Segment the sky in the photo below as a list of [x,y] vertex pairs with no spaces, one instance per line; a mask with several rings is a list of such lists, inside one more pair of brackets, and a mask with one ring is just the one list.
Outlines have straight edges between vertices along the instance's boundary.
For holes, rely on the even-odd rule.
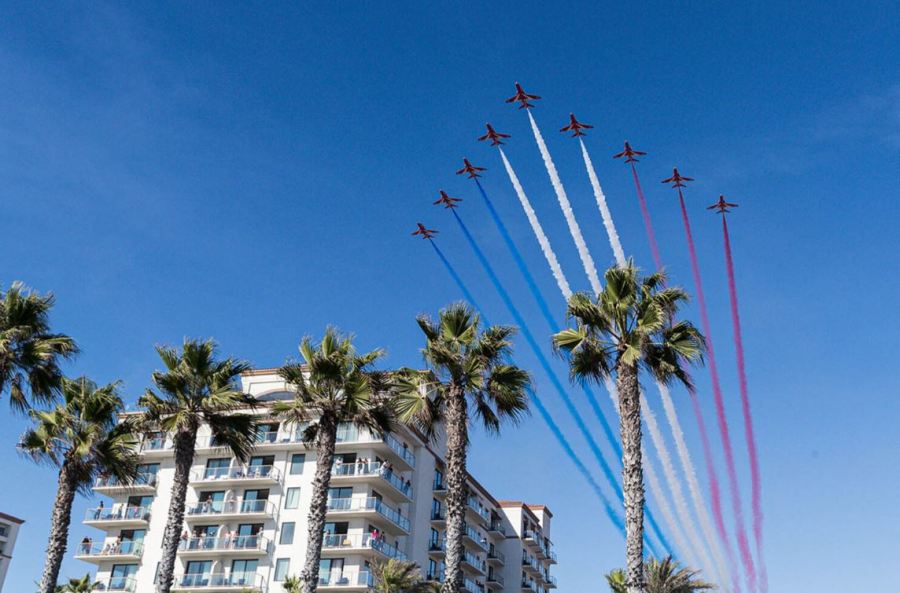
[[[488,120],[512,136],[505,147],[575,289],[589,288],[523,112],[503,103],[517,81],[543,97],[534,110],[598,267],[614,263],[575,141],[557,133],[571,111],[594,126],[586,140],[626,250],[644,268],[652,263],[628,168],[610,158],[626,139],[649,155],[638,166],[671,282],[694,291],[675,194],[658,183],[675,166],[697,180],[687,192],[736,449],[745,513],[749,516],[749,476],[743,442],[719,220],[703,208],[722,194],[741,205],[730,219],[752,403],[762,470],[766,560],[772,592],[889,590],[892,571],[856,569],[891,565],[900,535],[896,426],[900,413],[895,337],[900,324],[897,173],[900,168],[900,49],[895,38],[900,9],[895,3],[521,3],[113,3],[7,4],[0,39],[0,186],[2,193],[0,283],[18,280],[57,297],[52,325],[76,338],[84,353],[65,370],[104,382],[122,379],[124,396],[132,405],[160,364],[152,347],[192,337],[215,337],[224,353],[270,368],[296,355],[299,339],[333,324],[356,334],[359,348],[387,348],[386,366],[419,364],[423,338],[413,319],[462,297],[427,245],[409,235],[418,220],[440,231],[439,243],[495,324],[512,322],[448,213],[431,205],[440,188],[464,199],[460,211],[541,341],[549,345],[549,333],[471,183],[453,174],[465,155],[488,170],[483,181],[561,323],[564,305],[494,150],[475,140]],[[553,510],[560,591],[605,591],[602,574],[624,562],[621,539],[536,414],[497,438],[475,434],[470,459],[473,474],[499,497],[546,504]],[[26,519],[6,583],[8,592],[29,592],[41,573],[56,473],[23,459],[14,448],[26,421],[5,410],[0,428],[0,511]],[[592,468],[589,452],[524,342],[518,341],[516,359],[533,373],[537,391]],[[703,459],[686,392],[673,392],[695,461]],[[708,426],[714,426],[708,372],[695,372]],[[80,497],[74,507],[71,543],[92,531],[78,521],[92,500]],[[70,550],[61,575],[80,576],[92,566],[71,559]],[[593,430],[600,432],[578,390],[571,391]],[[650,401],[663,420],[657,394]]]

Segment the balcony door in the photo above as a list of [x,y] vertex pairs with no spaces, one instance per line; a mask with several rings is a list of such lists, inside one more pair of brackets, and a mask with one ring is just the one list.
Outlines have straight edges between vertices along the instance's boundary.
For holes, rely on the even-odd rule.
[[258,560],[254,559],[247,560],[243,559],[237,559],[232,561],[231,569],[231,573],[229,585],[234,586],[249,586],[255,583],[258,564]]
[[217,479],[222,478],[228,475],[229,469],[231,462],[231,458],[213,458],[208,460],[206,466],[204,474],[204,479]]
[[336,585],[343,584],[343,576],[344,558],[326,558],[320,560],[320,567],[319,571],[320,577],[320,584]]
[[159,464],[142,464],[137,466],[137,474],[135,482],[137,484],[155,485],[160,466]]
[[110,578],[109,589],[114,590],[129,590],[138,568],[138,564],[117,564],[113,565]]
[[274,455],[268,455],[266,456],[252,456],[248,464],[248,473],[252,476],[268,476],[271,472],[275,457]]
[[122,529],[119,536],[121,540],[120,549],[124,554],[133,553],[137,552],[142,544],[147,531],[143,529]]
[[199,493],[200,512],[208,512],[221,513],[224,508],[225,491],[207,491]]
[[259,512],[263,511],[269,496],[269,489],[254,489],[252,490],[245,490],[243,495],[242,512],[248,513],[253,512]]
[[187,587],[205,587],[210,585],[210,577],[212,570],[212,560],[202,560],[200,561],[190,561],[187,563],[184,576],[182,580],[182,586]]

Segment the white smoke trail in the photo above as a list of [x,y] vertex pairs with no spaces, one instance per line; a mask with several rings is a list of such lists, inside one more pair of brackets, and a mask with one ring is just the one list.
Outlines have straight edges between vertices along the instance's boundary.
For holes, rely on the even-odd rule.
[[529,200],[517,176],[503,150],[498,147],[504,166],[528,220],[554,276],[559,288],[567,302],[572,295],[572,291],[556,256]]
[[595,170],[583,140],[579,138],[583,158],[598,207],[616,260],[619,266],[624,266],[626,261],[625,254],[615,227],[612,218],[606,199],[601,187]]
[[643,464],[643,470],[658,507],[662,514],[672,533],[676,545],[681,551],[689,566],[694,567],[698,566],[692,550],[675,518],[668,500],[664,497],[656,496],[663,491],[660,482],[653,465],[648,458],[645,458]]
[[593,290],[595,294],[599,294],[602,288],[595,265],[585,242],[562,183],[537,124],[530,111],[527,110],[534,136],[543,159],[546,168],[568,226],[570,232],[578,250],[580,258]]
[[692,499],[693,506],[705,538],[711,549],[720,577],[720,582],[724,587],[726,583],[731,583],[731,576],[723,557],[721,548],[704,501],[696,473],[672,399],[667,387],[660,383],[658,385],[665,413],[670,426]]
[[680,482],[674,469],[667,445],[657,422],[655,415],[642,391],[640,395],[643,414],[648,430],[661,463],[666,481],[673,498],[678,515],[684,525],[691,546],[690,551],[695,558],[699,557],[701,563],[697,564],[691,561],[693,566],[700,566],[708,575],[720,577],[703,543],[696,530],[683,494]]

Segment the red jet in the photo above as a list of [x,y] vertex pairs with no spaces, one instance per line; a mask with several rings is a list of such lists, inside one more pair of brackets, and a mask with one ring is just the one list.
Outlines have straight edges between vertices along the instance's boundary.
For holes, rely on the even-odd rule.
[[527,94],[518,82],[515,83],[516,90],[516,94],[513,96],[505,100],[506,103],[521,102],[519,109],[531,108],[535,106],[528,101],[533,100],[538,100],[542,97],[535,95]]
[[508,134],[505,134],[495,131],[491,124],[488,123],[486,124],[487,132],[485,135],[479,137],[477,141],[484,141],[490,139],[491,141],[491,146],[495,146],[500,145],[505,143],[501,140],[504,138],[508,138],[512,137]]
[[441,197],[436,201],[432,203],[435,205],[443,205],[447,209],[457,208],[456,204],[463,200],[459,198],[450,197],[444,190],[439,190],[440,195]]
[[439,232],[435,230],[427,229],[420,221],[417,225],[417,230],[410,235],[414,236],[421,235],[423,239],[429,240],[432,239],[435,234]]
[[717,210],[719,213],[724,214],[730,212],[730,208],[735,208],[739,205],[735,203],[730,203],[726,201],[723,195],[720,195],[719,200],[714,204],[706,208],[709,210]]
[[468,159],[464,157],[464,167],[456,171],[456,175],[468,174],[468,178],[472,179],[476,178],[480,176],[478,172],[487,170],[483,167],[479,167],[472,165]]
[[617,154],[615,154],[613,158],[617,158],[626,157],[624,162],[629,163],[638,162],[637,156],[643,156],[648,153],[635,150],[631,147],[627,140],[624,145],[624,151]]
[[693,178],[685,177],[680,174],[677,168],[673,168],[673,173],[672,177],[663,180],[662,183],[672,183],[672,188],[686,187],[683,182],[690,182],[694,180]]
[[580,130],[585,129],[590,129],[594,126],[578,122],[574,115],[570,113],[570,123],[561,129],[560,132],[566,132],[571,131],[573,132],[572,137],[585,136],[585,133]]

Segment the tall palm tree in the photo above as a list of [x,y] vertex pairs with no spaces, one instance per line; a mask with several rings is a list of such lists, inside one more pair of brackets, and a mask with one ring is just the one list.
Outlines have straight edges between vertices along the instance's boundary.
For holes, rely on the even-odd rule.
[[162,559],[160,563],[158,588],[161,593],[168,593],[172,585],[178,544],[182,528],[190,472],[194,459],[197,433],[202,424],[208,425],[215,440],[230,449],[234,456],[244,462],[252,451],[255,433],[254,415],[246,413],[255,409],[255,400],[241,391],[237,385],[238,376],[251,367],[248,363],[233,358],[217,359],[217,347],[213,340],[185,339],[181,349],[162,346],[156,348],[166,370],[153,372],[152,380],[159,393],[149,388],[137,403],[145,409],[140,423],[149,430],[159,430],[172,435],[175,467],[173,487],[164,534]]
[[575,294],[570,298],[566,315],[575,321],[575,327],[564,330],[553,336],[554,346],[570,354],[570,370],[572,377],[578,380],[602,380],[614,373],[619,400],[626,530],[626,593],[642,593],[644,584],[643,571],[643,519],[644,497],[641,450],[641,430],[639,373],[642,368],[660,382],[667,383],[678,380],[692,390],[691,378],[684,369],[685,365],[702,359],[704,338],[690,322],[674,320],[678,309],[689,297],[680,288],[666,288],[664,272],[659,272],[642,278],[630,260],[624,267],[612,267],[605,272],[606,286],[596,298],[584,293]]
[[498,434],[503,420],[518,421],[528,410],[526,391],[531,383],[528,373],[507,361],[515,328],[506,326],[491,326],[479,332],[479,316],[465,303],[457,303],[441,311],[436,322],[426,316],[418,316],[417,321],[426,339],[426,345],[422,352],[428,368],[426,372],[407,370],[404,379],[399,381],[397,407],[399,418],[413,425],[432,439],[440,427],[446,434],[447,519],[444,593],[457,593],[462,586],[463,526],[468,494],[467,483],[468,424],[474,419],[490,433]]
[[23,434],[18,446],[22,452],[37,462],[49,464],[59,468],[57,493],[51,517],[51,525],[44,568],[39,586],[39,593],[54,593],[66,550],[73,500],[77,492],[87,493],[96,477],[102,473],[128,483],[136,475],[137,459],[134,449],[135,442],[129,423],[118,423],[118,415],[125,407],[118,393],[118,382],[100,387],[85,377],[61,380],[62,402],[47,411],[31,410],[30,414],[35,424]]
[[50,333],[49,312],[54,303],[54,297],[50,294],[42,296],[29,290],[21,282],[16,282],[4,293],[0,293],[0,396],[8,390],[11,408],[20,412],[27,411],[34,404],[49,404],[58,392],[62,376],[59,366],[60,359],[71,358],[79,351],[73,339],[65,335]]
[[56,593],[92,593],[97,585],[92,579],[90,573],[81,578],[69,578],[67,583],[58,587]]
[[[680,567],[678,562],[674,560],[670,556],[661,561],[651,559],[645,563],[644,569],[646,576],[646,593],[694,593],[716,589],[714,585],[698,579],[699,572]],[[605,576],[613,593],[626,593],[625,580],[625,572],[618,568]]]
[[316,343],[309,337],[304,337],[299,346],[302,362],[285,364],[278,373],[296,392],[293,400],[277,402],[273,408],[274,415],[298,427],[304,426],[303,441],[316,450],[316,465],[308,523],[308,541],[304,567],[299,575],[302,593],[314,593],[318,585],[320,564],[330,483],[338,428],[343,423],[349,423],[379,435],[391,428],[391,411],[385,376],[371,367],[384,354],[380,349],[359,355],[352,344],[352,336],[341,334],[333,328],[328,328],[320,342]]
[[395,559],[390,559],[386,561],[377,561],[370,566],[374,579],[374,593],[435,593],[438,588],[436,583],[422,579],[420,566],[414,562]]

